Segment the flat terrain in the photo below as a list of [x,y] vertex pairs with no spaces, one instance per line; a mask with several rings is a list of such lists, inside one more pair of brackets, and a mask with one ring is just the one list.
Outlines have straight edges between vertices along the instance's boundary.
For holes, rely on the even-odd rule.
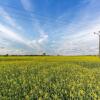
[[71,56],[67,57],[63,56],[24,56],[23,57],[17,56],[11,56],[5,57],[1,56],[0,59],[0,100],[100,100],[100,58],[93,56]]

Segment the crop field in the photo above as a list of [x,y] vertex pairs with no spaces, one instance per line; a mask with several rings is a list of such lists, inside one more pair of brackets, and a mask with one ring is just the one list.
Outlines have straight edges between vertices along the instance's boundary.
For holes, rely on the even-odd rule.
[[63,56],[32,56],[25,56],[21,57],[19,56],[11,56],[5,57],[1,56],[0,59],[0,100],[100,100],[100,58],[99,58],[95,56],[71,56],[67,57]]

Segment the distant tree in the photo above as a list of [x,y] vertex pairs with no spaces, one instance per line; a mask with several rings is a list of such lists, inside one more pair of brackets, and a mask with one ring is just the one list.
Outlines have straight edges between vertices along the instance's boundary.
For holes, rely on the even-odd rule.
[[46,53],[43,53],[43,56],[46,56]]
[[7,53],[5,56],[9,56]]

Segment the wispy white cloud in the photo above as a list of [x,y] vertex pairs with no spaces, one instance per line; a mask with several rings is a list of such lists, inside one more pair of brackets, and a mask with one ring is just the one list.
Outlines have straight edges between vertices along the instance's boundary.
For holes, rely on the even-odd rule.
[[94,36],[93,32],[98,31],[100,30],[100,24],[99,26],[100,20],[100,13],[97,12],[99,11],[93,13],[93,9],[92,11],[93,7],[95,10],[95,6],[99,4],[96,1],[96,0],[91,1],[89,0],[89,2],[86,8],[79,9],[81,10],[77,12],[76,13],[76,18],[71,22],[68,24],[63,25],[58,28],[59,29],[54,32],[54,33],[59,35],[61,33],[62,36],[59,37],[60,40],[59,41],[55,43],[57,48],[53,49],[57,52],[54,53],[63,54],[70,55],[77,54],[75,55],[82,54],[97,54],[98,49],[98,45],[97,36]]
[[10,15],[3,7],[0,7],[0,15],[4,20],[4,22],[8,24],[15,29],[17,29],[21,31],[24,29],[19,25],[16,23],[16,22]]
[[0,47],[0,55],[7,55],[5,54],[14,55],[25,55],[29,53],[29,52],[23,49],[19,49],[6,47]]
[[[68,54],[66,55],[72,54],[70,55],[77,54],[96,54],[97,52],[98,46],[97,39],[98,37],[93,35],[94,30],[95,31],[98,31],[100,28],[100,24],[99,26],[100,21],[100,17],[99,19],[100,14],[99,11],[96,10],[99,5],[100,4],[96,2],[99,0],[83,0],[81,6],[79,5],[77,6],[81,7],[77,10],[74,10],[67,12],[60,16],[58,16],[58,19],[53,22],[54,23],[48,21],[49,24],[41,25],[38,19],[39,18],[36,18],[35,14],[31,14],[33,13],[31,12],[36,10],[32,8],[35,7],[31,2],[31,0],[20,0],[23,7],[28,13],[33,20],[32,20],[33,34],[31,32],[31,35],[33,35],[33,39],[32,38],[30,39],[26,37],[23,36],[21,30],[19,33],[16,31],[5,25],[0,23],[0,30],[1,30],[3,34],[0,33],[0,38],[2,38],[6,39],[10,41],[15,41],[19,43],[28,46],[30,49],[31,47],[34,53],[34,49],[37,52],[41,52],[45,51],[45,47],[50,49],[46,52],[53,52],[59,54],[59,53],[64,54]],[[8,23],[12,26],[16,28],[20,27],[10,16],[4,9],[0,8],[0,15],[5,15],[7,16],[1,16],[7,21],[8,19]],[[71,19],[70,17],[75,11],[75,15]],[[55,40],[50,39],[49,40],[49,34],[53,39]],[[34,34],[38,34],[36,38],[35,39]],[[49,41],[50,45],[46,46]],[[67,19],[72,21],[68,21],[67,23]],[[6,49],[5,50],[6,52]]]
[[3,19],[4,17],[8,24],[9,22],[12,26],[16,26],[15,22],[13,20],[5,10],[1,7],[0,8],[0,15],[1,17],[2,15]]
[[11,29],[8,27],[1,24],[0,25],[0,38],[9,39],[7,40],[15,41],[21,43],[22,43],[29,46],[30,45],[26,42],[30,40],[25,39],[23,36],[22,36],[15,32]]
[[48,35],[44,34],[40,34],[42,35],[37,39],[30,41],[29,44],[36,50],[38,51],[36,52],[40,51],[38,52],[43,52],[44,50],[44,48],[43,48],[47,42],[48,40]]
[[0,47],[2,48],[11,46],[9,42],[7,40],[0,38]]
[[33,40],[31,43],[31,44],[35,45],[36,43],[36,46],[34,47],[38,48],[39,51],[44,52],[45,50],[45,48],[44,48],[49,40],[49,36],[48,35],[44,30],[36,18],[35,21],[33,21],[32,25],[33,23],[33,27],[36,33],[40,35],[39,36],[38,39]]
[[30,0],[21,0],[21,3],[24,9],[28,11],[32,11],[32,6],[30,2]]
[[[41,35],[38,39],[30,40],[22,36],[15,32],[11,29],[8,27],[1,24],[0,25],[0,38],[3,39],[7,40],[8,41],[13,41],[9,43],[13,44],[11,43],[14,42],[20,43],[27,46],[28,49],[26,50],[31,49],[32,50],[33,48],[33,52],[35,49],[35,51],[41,53],[39,52],[43,52],[43,46],[47,43],[48,39],[48,35],[44,34],[41,34]],[[7,41],[4,42],[3,40],[3,44]],[[7,45],[3,46],[5,47],[6,46],[7,48]],[[1,48],[3,45],[0,46]]]
[[36,10],[32,7],[35,5],[32,4],[31,6],[31,0],[21,0],[21,4],[22,2],[23,7],[26,11],[30,12],[30,15],[33,20],[32,21],[32,25],[34,30],[32,30],[36,32],[35,33],[39,34],[39,38],[38,39],[34,39],[28,43],[30,44],[30,45],[38,51],[43,51],[44,49],[44,47],[48,41],[48,35],[40,24],[39,21],[39,19],[38,21],[35,15],[36,14],[32,14],[32,11]]
[[[35,28],[38,34],[39,32],[40,36],[38,39],[29,40],[31,39],[27,38],[26,38],[20,34],[22,34],[22,31],[18,32],[14,29],[18,28],[16,29],[20,29],[22,30],[22,28],[14,21],[12,17],[11,18],[9,13],[5,11],[3,7],[0,7],[0,14],[6,21],[8,23],[13,27],[14,27],[13,29],[9,26],[5,24],[2,24],[2,22],[0,22],[0,37],[2,44],[0,46],[1,48],[3,43],[4,45],[6,42],[7,41],[2,41],[2,39],[3,39],[7,40],[10,45],[12,45],[14,41],[18,43],[20,43],[27,46],[27,48],[31,48],[32,51],[32,49],[41,52],[39,51],[43,50],[43,49],[42,45],[43,47],[46,43],[48,39],[48,35],[45,34],[47,33],[43,32],[45,31],[41,29],[38,22],[35,23]],[[31,8],[30,4],[26,2],[30,2],[26,0],[22,0],[22,3],[25,10],[27,10],[31,9]],[[8,46],[6,45],[5,45],[6,47]],[[30,6],[30,8],[28,7]],[[16,43],[15,44],[16,46]],[[5,51],[6,53],[6,50]]]
[[10,15],[3,7],[0,7],[0,17],[2,17],[2,20],[5,22],[2,22],[9,25],[14,29],[16,29],[20,31],[23,31],[23,29],[20,25],[19,26],[16,22]]
[[[7,47],[8,43],[11,44],[13,43],[11,42],[15,42],[23,44],[27,46],[27,48],[30,48],[37,51],[38,52],[39,50],[39,52],[43,50],[43,46],[44,46],[48,39],[48,35],[44,34],[41,34],[40,38],[32,40],[27,39],[24,37],[15,32],[11,29],[8,27],[1,24],[0,25],[0,39],[3,39],[7,40],[8,41],[3,41],[1,40],[1,41],[0,45],[1,43],[0,47],[4,47],[2,46],[6,47],[5,46]],[[7,45],[2,45],[5,44]]]

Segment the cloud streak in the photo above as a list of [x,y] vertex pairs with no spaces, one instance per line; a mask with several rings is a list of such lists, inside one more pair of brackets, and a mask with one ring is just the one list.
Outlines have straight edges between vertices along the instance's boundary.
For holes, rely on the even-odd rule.
[[[68,8],[62,16],[60,13],[57,20],[56,17],[44,17],[44,20],[39,19],[37,14],[32,13],[32,11],[35,12],[33,11],[37,12],[38,11],[36,6],[32,0],[20,0],[20,2],[25,11],[28,15],[29,16],[27,19],[30,17],[31,20],[32,18],[31,24],[27,21],[26,20],[22,21],[22,25],[19,25],[15,22],[17,19],[14,20],[10,15],[8,12],[7,12],[2,8],[0,8],[0,14],[3,20],[5,20],[5,22],[4,23],[0,22],[0,31],[3,33],[0,33],[0,36],[1,42],[3,38],[4,39],[8,41],[14,41],[18,43],[20,45],[21,43],[23,49],[24,45],[31,54],[31,50],[32,51],[35,53],[45,52],[55,54],[73,55],[86,54],[96,54],[98,51],[98,43],[97,39],[98,37],[93,35],[94,30],[95,31],[99,31],[100,27],[100,11],[99,13],[100,7],[100,2],[99,4],[98,0],[86,0],[82,1],[77,6],[75,5],[76,8],[74,9]],[[22,30],[20,30],[21,26],[26,26],[23,24],[27,24],[27,26],[29,26],[24,28],[25,32],[25,36],[23,35]],[[53,12],[48,12],[45,14],[49,15],[51,14],[48,14]],[[53,2],[52,0],[52,4],[48,5],[52,7]],[[57,17],[56,13],[52,15]],[[21,31],[19,31],[15,30],[18,29]],[[42,8],[40,12],[42,13]],[[24,52],[24,53],[28,53],[29,52]],[[13,43],[11,42],[10,42],[11,44]],[[52,21],[50,20],[53,19]],[[33,35],[33,39],[32,37]]]
[[4,11],[6,10],[2,7],[0,7],[0,16],[3,18],[4,22],[8,24],[15,29],[21,30],[22,31],[23,30],[22,27],[17,24],[7,11]]
[[[31,5],[31,0],[21,0],[21,3],[24,9],[30,13],[30,15],[33,20],[32,20],[32,25],[34,30],[33,31],[35,31],[35,33],[39,34],[40,37],[38,39],[34,39],[30,41],[29,43],[32,47],[35,48],[36,50],[38,50],[38,51],[43,51],[44,50],[44,47],[48,41],[48,37],[49,37],[48,34],[44,30],[40,24],[38,19],[38,21],[34,13],[32,13],[32,10],[34,11],[35,10],[35,7],[33,8],[34,5],[33,6]],[[33,8],[33,9],[32,8]]]
[[[62,25],[61,24],[59,28],[58,26],[58,30],[54,31],[54,33],[59,35],[59,39],[60,39],[59,41],[55,43],[57,48],[54,49],[55,53],[58,54],[71,55],[88,54],[97,54],[98,43],[97,38],[98,37],[94,36],[93,32],[98,31],[100,28],[100,24],[99,26],[100,21],[100,17],[99,19],[100,14],[97,10],[97,12],[95,12],[96,9],[94,8],[97,7],[98,3],[94,0],[93,1],[89,1],[89,2],[86,8],[81,8],[80,11],[76,12],[76,15],[74,20],[72,20],[72,22]],[[95,9],[93,14],[93,10],[90,9],[94,9],[93,8]]]
[[[16,27],[12,29],[10,26],[6,25],[6,23],[2,24],[2,22],[0,22],[0,39],[4,39],[9,42],[10,46],[12,43],[13,41],[14,43],[14,41],[20,44],[22,44],[26,46],[27,46],[27,48],[31,49],[32,51],[32,49],[40,52],[40,50],[41,52],[43,47],[41,46],[44,46],[48,39],[48,35],[45,34],[45,33],[40,27],[38,22],[35,23],[35,27],[36,31],[40,34],[40,38],[36,39],[34,39],[30,40],[28,37],[28,39],[24,37],[20,34],[22,34],[21,31],[19,36],[19,32],[18,32],[14,29],[18,28],[21,29],[21,27],[17,25],[15,21],[10,17],[10,14],[5,11],[3,7],[0,7],[0,14],[7,22],[8,23],[13,27]],[[22,2],[24,9],[30,11],[28,10],[32,8],[28,7],[29,5],[30,7],[30,5],[27,0],[22,0]],[[5,44],[4,41],[1,40],[1,42],[3,42],[3,44]],[[2,44],[1,45],[2,48]],[[6,46],[8,45],[4,45]],[[15,44],[16,46],[16,43]]]
[[32,1],[28,0],[21,0],[21,3],[24,9],[28,11],[31,11],[32,10],[32,6],[30,2]]

